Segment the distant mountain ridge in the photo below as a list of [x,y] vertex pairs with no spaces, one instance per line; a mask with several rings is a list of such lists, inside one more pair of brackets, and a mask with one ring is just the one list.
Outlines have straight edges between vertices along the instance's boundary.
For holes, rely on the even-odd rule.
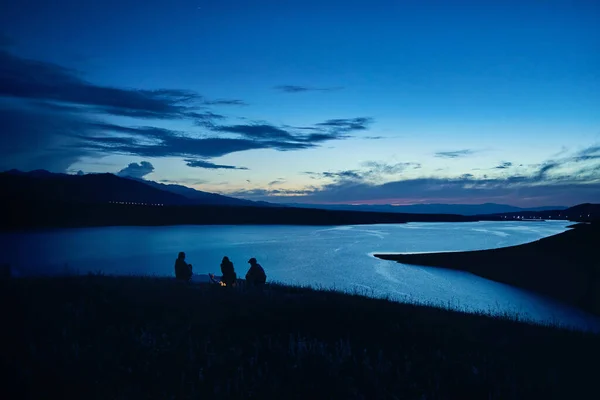
[[523,208],[507,205],[491,203],[479,204],[418,204],[397,206],[391,205],[312,204],[294,203],[277,203],[259,202],[200,191],[182,185],[161,183],[134,177],[121,177],[108,173],[76,175],[53,173],[43,170],[23,172],[16,169],[0,173],[0,185],[10,198],[35,198],[47,200],[83,203],[126,202],[149,204],[178,205],[213,205],[293,208],[304,208],[343,211],[413,214],[446,214],[472,216],[519,213],[525,212],[532,213],[544,211],[559,211],[568,209],[563,206],[553,206],[530,208]]
[[333,205],[285,203],[288,206],[307,208],[317,208],[331,210],[338,210],[380,212],[407,213],[414,214],[454,214],[471,216],[475,215],[498,214],[529,211],[534,212],[550,210],[564,210],[568,207],[562,206],[552,206],[529,208],[522,208],[508,205],[491,203],[479,204],[424,204],[402,205],[398,206],[390,205],[357,205],[337,204]]
[[241,206],[264,206],[264,203],[260,203],[199,191],[179,185],[168,185],[141,179],[121,177],[110,173],[75,175],[53,173],[43,170],[24,172],[16,170],[0,173],[0,186],[6,194],[6,198],[17,199],[39,199],[75,203],[97,203],[120,202],[147,204],[176,205],[218,205]]
[[[453,222],[504,221],[508,219],[524,219],[528,217],[540,219],[555,218],[576,221],[594,221],[600,218],[600,204],[584,204],[565,210],[538,211],[472,215],[420,213],[416,212],[407,213],[406,207],[400,212],[393,206],[395,212],[363,212],[371,210],[361,208],[330,210],[306,206],[288,207],[271,204],[267,205],[198,191],[176,185],[166,185],[149,181],[119,177],[111,173],[80,175],[56,174],[45,171],[34,171],[28,172],[10,171],[0,173],[0,186],[2,190],[0,205],[3,214],[0,220],[0,229],[21,229],[45,227],[138,226],[230,224],[237,225],[342,225],[420,222]],[[188,197],[177,193],[185,193]]]
[[[248,200],[235,198],[213,193],[200,191],[186,186],[174,184],[166,184],[138,178],[126,177],[124,178],[129,179],[146,184],[157,189],[180,195],[192,200],[197,201],[201,204],[212,204],[235,205],[242,205],[253,206],[259,203]],[[261,202],[260,204],[271,204]]]

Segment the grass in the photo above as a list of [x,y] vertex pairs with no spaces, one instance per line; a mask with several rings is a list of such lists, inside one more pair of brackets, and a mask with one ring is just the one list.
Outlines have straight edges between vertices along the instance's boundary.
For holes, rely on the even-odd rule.
[[473,399],[572,398],[595,392],[600,351],[600,335],[519,322],[506,318],[464,313],[416,304],[404,304],[335,291],[267,284],[263,291],[183,283],[156,277],[115,277],[92,274],[87,276],[20,278],[0,281],[6,323],[2,329],[7,339],[1,342],[6,382],[0,389],[0,398],[12,392],[23,398],[173,399],[212,398],[235,399],[295,398],[392,399]]

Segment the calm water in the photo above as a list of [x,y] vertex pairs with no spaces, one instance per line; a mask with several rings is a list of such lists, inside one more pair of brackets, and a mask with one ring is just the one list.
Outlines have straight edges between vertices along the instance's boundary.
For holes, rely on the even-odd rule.
[[285,283],[329,287],[379,297],[391,297],[400,301],[414,301],[434,303],[470,311],[490,311],[496,313],[519,313],[521,317],[539,321],[556,322],[575,327],[600,331],[600,319],[578,310],[510,286],[494,282],[463,272],[403,265],[374,258],[372,252],[415,252],[472,250],[501,247],[524,243],[564,231],[568,221],[542,222],[412,223],[408,224],[329,227],[281,226],[181,226],[159,227],[116,227],[54,230],[13,234],[0,234],[0,262],[9,262],[20,275],[47,274],[61,274],[69,270],[78,272],[101,271],[108,274],[172,275],[174,261],[179,251],[185,251],[197,274],[218,273],[221,258],[226,255],[231,258],[240,277],[246,274],[249,257],[256,257],[266,270],[268,279]]

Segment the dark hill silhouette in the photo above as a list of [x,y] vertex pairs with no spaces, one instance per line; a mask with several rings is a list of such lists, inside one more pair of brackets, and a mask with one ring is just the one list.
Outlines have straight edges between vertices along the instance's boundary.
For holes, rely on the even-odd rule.
[[[529,243],[496,249],[473,251],[412,254],[376,254],[375,257],[407,264],[447,268],[467,271],[486,278],[520,287],[553,297],[599,315],[600,315],[600,266],[598,254],[598,243],[600,243],[600,223],[579,224],[565,232]],[[597,209],[600,204],[575,206],[575,210],[590,209],[592,205]]]
[[127,177],[120,177],[110,173],[78,175],[73,175],[54,173],[43,170],[24,172],[16,170],[0,173],[0,186],[13,198],[37,198],[52,201],[59,201],[79,203],[127,202],[153,204],[176,205],[224,205],[247,206],[265,206],[269,203],[259,203],[200,191],[180,185],[168,185],[146,180]]
[[185,206],[176,205],[159,207],[138,205],[101,203],[75,203],[51,201],[35,199],[20,200],[0,198],[0,209],[5,210],[5,216],[0,223],[0,229],[9,230],[48,227],[134,226],[189,225],[210,225],[214,224],[241,225],[338,225],[417,222],[463,222],[476,221],[473,217],[455,215],[374,213],[294,208],[201,205]]
[[531,211],[526,211],[506,213],[487,215],[477,215],[476,217],[483,219],[511,220],[522,219],[538,219],[542,220],[547,219],[565,219],[573,221],[582,222],[600,221],[600,204],[585,203],[561,210]]
[[81,176],[34,171],[27,173],[10,171],[6,173],[0,173],[0,185],[3,189],[5,199],[18,200],[29,200],[34,199],[48,201],[75,203],[91,203],[128,202],[179,205],[191,205],[193,201],[183,196],[157,189],[143,183],[119,177],[109,173],[101,174],[90,174]]
[[230,197],[218,194],[201,191],[181,185],[173,184],[166,184],[148,180],[128,177],[127,179],[129,179],[141,182],[155,188],[176,194],[184,196],[194,201],[194,204],[212,204],[246,206],[274,206],[273,204],[264,202],[258,202]]
[[568,208],[563,206],[550,206],[531,208],[522,208],[508,205],[491,203],[479,204],[419,204],[395,206],[393,205],[378,205],[324,204],[304,204],[286,203],[286,205],[305,208],[317,208],[333,210],[365,211],[368,212],[391,212],[402,213],[425,214],[448,214],[471,215],[480,215],[504,213],[530,211],[534,212],[548,210],[562,210]]

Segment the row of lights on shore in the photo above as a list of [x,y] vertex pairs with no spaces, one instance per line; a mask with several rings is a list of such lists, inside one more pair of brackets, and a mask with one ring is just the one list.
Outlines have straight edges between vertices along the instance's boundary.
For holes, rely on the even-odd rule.
[[152,203],[129,202],[111,201],[108,202],[112,204],[132,205],[154,206],[164,206],[164,204]]
[[[521,219],[525,218],[534,219],[542,219],[542,217],[538,216],[533,216],[529,217],[525,216],[514,216],[511,218],[516,219]],[[557,218],[558,219],[566,219],[570,217],[568,216],[562,216],[559,214]],[[552,215],[547,218],[549,219],[553,219]],[[584,216],[585,215],[580,215],[579,218],[583,218]],[[503,217],[504,219],[508,218],[510,217],[504,216]],[[590,213],[586,216],[589,218],[590,217]]]

